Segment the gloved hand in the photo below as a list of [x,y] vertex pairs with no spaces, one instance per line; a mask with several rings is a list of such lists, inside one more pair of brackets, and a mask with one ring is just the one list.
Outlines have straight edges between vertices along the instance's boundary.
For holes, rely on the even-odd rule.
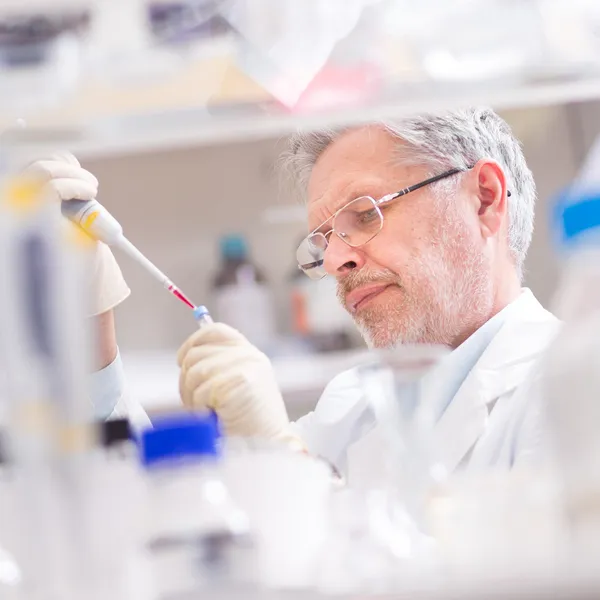
[[[60,211],[60,201],[74,199],[88,201],[96,198],[98,190],[98,182],[94,175],[81,167],[76,157],[67,152],[60,152],[34,162],[25,169],[24,174],[43,184],[43,193],[52,201],[56,201]],[[92,304],[90,316],[102,314],[110,310],[119,304],[129,296],[130,291],[123,277],[120,269],[111,251],[105,244],[98,242],[94,254],[92,270]]]
[[180,392],[184,405],[191,409],[211,409],[215,411],[228,435],[247,437],[259,437],[282,442],[294,449],[305,450],[305,445],[291,430],[285,407],[269,359],[236,330],[224,324],[216,323],[204,326],[189,337],[178,352],[178,363],[181,368],[180,381]]

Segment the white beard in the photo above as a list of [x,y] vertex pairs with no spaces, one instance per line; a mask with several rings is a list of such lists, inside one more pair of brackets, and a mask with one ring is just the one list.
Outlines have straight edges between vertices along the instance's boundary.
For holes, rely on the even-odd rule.
[[375,309],[366,308],[354,317],[355,323],[369,348],[390,349],[402,344],[421,343],[450,345],[464,331],[480,325],[490,313],[492,301],[492,286],[486,259],[478,248],[468,242],[469,238],[464,231],[464,225],[456,219],[449,220],[446,215],[447,223],[440,228],[439,244],[426,255],[420,254],[411,266],[413,273],[418,273],[418,277],[411,277],[408,273],[398,278],[402,289],[402,281],[406,281],[408,290],[417,290],[421,292],[421,298],[408,297],[403,289],[403,298],[389,306],[379,306]]

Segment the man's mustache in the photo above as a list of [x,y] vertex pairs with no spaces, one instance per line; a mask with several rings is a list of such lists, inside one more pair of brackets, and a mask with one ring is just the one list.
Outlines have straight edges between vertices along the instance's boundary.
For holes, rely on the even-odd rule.
[[339,301],[345,305],[345,299],[348,293],[359,287],[366,285],[375,283],[392,284],[398,285],[402,288],[400,276],[390,270],[386,269],[375,272],[362,270],[352,271],[347,275],[337,280],[337,296]]

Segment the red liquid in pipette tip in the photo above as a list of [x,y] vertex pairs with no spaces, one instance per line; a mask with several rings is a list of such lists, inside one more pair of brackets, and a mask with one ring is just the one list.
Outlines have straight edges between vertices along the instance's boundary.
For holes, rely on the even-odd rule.
[[189,307],[193,309],[196,307],[194,305],[180,290],[173,286],[172,286],[167,289],[171,292],[171,293],[179,299]]

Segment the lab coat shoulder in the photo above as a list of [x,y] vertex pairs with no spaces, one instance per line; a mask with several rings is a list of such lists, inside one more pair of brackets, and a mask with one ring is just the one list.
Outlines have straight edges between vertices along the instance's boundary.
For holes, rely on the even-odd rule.
[[498,388],[488,390],[488,401],[492,401],[485,429],[475,447],[468,468],[473,469],[492,466],[510,468],[518,464],[543,462],[546,458],[548,449],[547,444],[542,390],[544,373],[543,355],[560,330],[562,323],[551,313],[543,308],[531,293],[527,291],[527,295],[510,314],[505,324],[475,368],[481,373],[497,373]]

